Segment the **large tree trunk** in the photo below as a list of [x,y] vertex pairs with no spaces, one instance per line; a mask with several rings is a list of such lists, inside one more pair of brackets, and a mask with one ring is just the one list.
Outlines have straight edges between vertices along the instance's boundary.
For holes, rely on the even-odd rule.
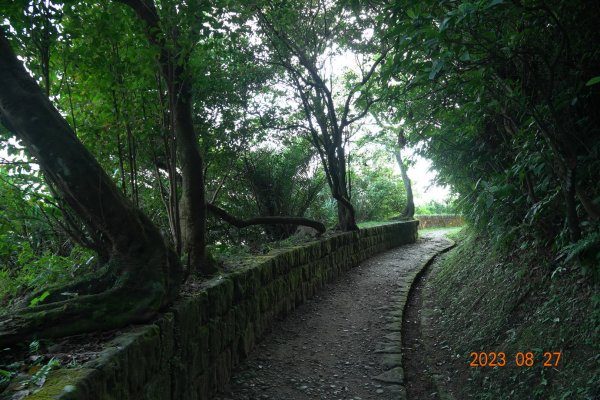
[[351,203],[344,201],[337,200],[338,218],[338,222],[337,229],[344,231],[355,231],[359,230],[358,226],[356,222],[354,209]]
[[356,222],[355,210],[347,194],[345,180],[339,179],[332,179],[332,187],[331,185],[332,196],[336,201],[338,213],[338,224],[336,225],[336,229],[344,231],[358,231],[359,228]]
[[206,222],[207,216],[204,180],[204,164],[198,146],[192,118],[191,92],[189,87],[186,83],[180,90],[179,94],[171,93],[172,96],[177,96],[174,100],[175,124],[175,129],[177,140],[177,155],[181,170],[182,179],[180,208],[180,218],[183,253],[188,255],[189,268],[202,275],[208,275],[214,272],[215,266],[209,263],[206,256]]
[[332,143],[328,143],[326,150],[328,163],[324,166],[329,173],[330,179],[328,182],[331,188],[332,196],[336,201],[338,212],[338,222],[336,229],[344,231],[355,231],[359,230],[355,216],[355,211],[348,194],[346,175],[346,166],[344,149],[341,145],[337,147]]
[[409,218],[413,218],[415,211],[414,201],[411,182],[407,173],[407,169],[403,161],[400,147],[395,153],[396,160],[399,166],[406,194],[407,203],[405,208],[401,215],[402,217]]
[[332,180],[333,185],[332,190],[332,194],[337,203],[338,217],[338,223],[336,228],[343,231],[355,231],[359,230],[356,220],[354,207],[350,201],[348,194],[345,176],[345,162],[343,157],[340,159],[330,160],[330,167],[333,162],[340,162],[344,166],[341,168],[337,167],[332,169],[332,175],[337,176],[337,179]]
[[53,289],[45,304],[19,311],[13,315],[0,317],[0,347],[33,336],[59,336],[120,327],[129,323],[146,321],[175,298],[182,278],[182,270],[175,254],[165,243],[158,230],[146,216],[134,207],[121,193],[98,163],[77,138],[74,132],[46,97],[18,59],[0,28],[0,116],[4,125],[21,139],[31,155],[35,157],[46,177],[64,200],[82,219],[92,231],[99,232],[110,246],[108,250],[110,259],[106,271],[99,280],[108,290],[99,293],[94,281],[78,285],[69,285],[80,290],[78,298],[65,299],[60,289]]
[[[158,60],[163,77],[167,84],[170,102],[170,110],[174,115],[177,155],[181,170],[182,180],[181,200],[179,205],[182,246],[182,250],[188,261],[190,269],[202,275],[208,275],[215,272],[215,266],[209,263],[206,256],[206,204],[204,180],[204,168],[203,159],[198,146],[198,140],[193,124],[191,86],[187,70],[189,62],[186,51],[177,43],[176,34],[171,35],[174,41],[167,42],[165,28],[161,24],[154,0],[114,0],[130,6],[146,25],[146,35],[150,44],[157,46],[159,50]],[[178,27],[170,27],[176,32]]]
[[336,188],[337,197],[334,196],[337,202],[338,214],[338,227],[344,231],[354,231],[359,230],[356,220],[354,207],[351,202],[348,188],[346,164],[346,160],[345,149],[341,142],[342,133],[340,130],[337,147],[333,153],[337,155],[336,159],[330,161],[337,163],[338,188]]

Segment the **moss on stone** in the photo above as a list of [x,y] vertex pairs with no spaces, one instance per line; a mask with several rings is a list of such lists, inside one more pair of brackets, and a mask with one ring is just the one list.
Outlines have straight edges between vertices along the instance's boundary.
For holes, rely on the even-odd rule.
[[241,337],[245,331],[248,320],[248,317],[245,304],[241,304],[233,308],[233,312],[235,313],[235,320],[234,337]]
[[77,387],[79,382],[95,370],[92,369],[81,368],[79,369],[60,369],[52,371],[48,374],[47,380],[39,391],[26,397],[29,400],[53,400],[57,399],[64,400],[78,399],[81,394],[81,390]]
[[205,371],[208,366],[209,360],[208,355],[210,351],[210,330],[208,326],[203,326],[198,329],[197,334],[197,340],[196,340],[201,357],[200,362],[201,367],[201,371]]
[[258,293],[254,293],[256,294],[244,302],[247,315],[248,321],[254,321],[258,319],[260,315],[260,299]]
[[210,321],[207,325],[209,332],[209,350],[209,362],[211,363],[215,361],[222,347],[221,329],[221,325],[220,320],[215,319]]
[[223,315],[232,307],[233,299],[234,285],[232,280],[226,277],[226,278],[219,277],[218,279],[214,279],[207,284],[206,292],[208,296],[208,314],[210,318],[217,316]]
[[176,342],[185,342],[191,339],[196,333],[197,328],[204,324],[208,318],[208,307],[207,292],[203,292],[193,298],[184,299],[173,307],[172,311],[174,315],[176,330]]
[[216,370],[216,390],[222,390],[226,382],[228,382],[231,374],[232,367],[231,356],[231,352],[230,348],[226,348],[219,356],[215,364]]
[[235,311],[231,309],[226,315],[222,317],[221,323],[221,327],[222,341],[224,346],[230,345],[235,335]]
[[287,288],[286,282],[285,282],[284,278],[280,277],[273,282],[273,303],[277,303],[281,301],[285,296]]
[[260,307],[261,313],[264,313],[268,311],[271,306],[273,295],[272,291],[273,293],[272,283],[267,286],[262,288],[259,292],[260,303]]
[[174,330],[175,321],[175,317],[173,312],[167,312],[161,316],[161,318],[156,321],[156,325],[159,329],[160,343],[160,364],[163,365],[167,364],[169,362],[175,351]]
[[233,281],[233,301],[235,305],[239,303],[247,296],[246,274],[244,271],[235,271],[228,276]]
[[257,264],[253,266],[243,270],[242,273],[244,274],[246,283],[246,289],[248,293],[253,294],[257,292],[261,285],[259,265]]
[[261,263],[259,267],[260,271],[260,281],[262,285],[265,285],[271,282],[273,278],[273,262],[263,262],[265,263]]
[[253,348],[255,343],[255,334],[254,336],[255,331],[254,324],[250,322],[247,326],[245,331],[242,337],[241,345],[239,350],[241,351],[243,357],[247,356]]

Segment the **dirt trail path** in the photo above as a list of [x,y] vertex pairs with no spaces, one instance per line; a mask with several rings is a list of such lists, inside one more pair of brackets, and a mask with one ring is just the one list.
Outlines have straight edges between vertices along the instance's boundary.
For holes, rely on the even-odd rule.
[[439,235],[430,234],[423,237],[417,243],[396,248],[366,261],[323,289],[314,297],[296,310],[284,320],[276,322],[271,333],[264,338],[246,361],[237,368],[228,387],[216,396],[215,400],[233,399],[238,400],[261,399],[288,400],[313,399],[405,399],[401,361],[401,340],[400,336],[403,305],[414,273],[432,256],[448,246],[450,242]]

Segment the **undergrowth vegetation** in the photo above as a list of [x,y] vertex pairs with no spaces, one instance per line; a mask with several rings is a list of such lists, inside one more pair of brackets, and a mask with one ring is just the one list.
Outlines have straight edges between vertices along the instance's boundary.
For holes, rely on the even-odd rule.
[[[502,246],[471,229],[458,235],[459,246],[443,260],[432,276],[432,289],[436,297],[439,339],[441,344],[449,348],[448,353],[457,358],[456,366],[470,375],[461,398],[490,399],[598,399],[600,394],[600,297],[598,285],[576,273],[578,267],[572,263],[559,265],[548,253],[539,248]],[[472,352],[505,352],[507,363],[506,367],[469,367]],[[517,367],[515,358],[518,352],[533,352],[534,366]],[[558,366],[544,367],[545,352],[562,352]]]
[[404,100],[391,102],[409,141],[431,160],[440,181],[451,186],[458,196],[456,206],[479,232],[485,232],[494,242],[512,248],[516,242],[522,250],[545,251],[549,259],[557,258],[575,267],[571,272],[600,279],[600,194],[598,182],[600,167],[600,120],[596,111],[600,100],[600,80],[597,21],[600,11],[598,3],[555,0],[550,2],[464,1],[452,2],[424,1],[417,4],[406,1],[395,2],[395,26],[391,30],[406,48],[386,70],[399,82],[387,89]]

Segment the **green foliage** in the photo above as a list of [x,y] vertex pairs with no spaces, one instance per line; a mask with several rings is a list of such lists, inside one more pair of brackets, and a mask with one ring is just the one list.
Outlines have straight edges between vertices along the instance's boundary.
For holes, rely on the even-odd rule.
[[[60,241],[60,236],[51,237],[47,236],[54,228],[51,221],[43,219],[37,212],[36,207],[28,208],[32,205],[25,200],[13,203],[6,202],[0,212],[0,217],[3,221],[0,225],[0,259],[3,263],[0,267],[0,301],[3,305],[9,298],[46,284],[65,282],[73,278],[71,273],[90,259],[91,255],[89,251],[85,251],[77,247],[67,250]],[[71,255],[58,255],[55,251],[63,253],[70,250]]]
[[[406,195],[401,177],[390,168],[381,157],[383,153],[379,153],[370,159],[358,157],[355,162],[356,166],[350,169],[351,200],[355,208],[356,218],[360,227],[365,227],[364,222],[369,221],[384,221],[401,213],[405,206],[406,200]],[[329,189],[320,192],[315,203],[310,208],[307,215],[324,223],[328,226],[334,226],[337,222],[337,215],[338,211],[336,203],[330,196]]]
[[383,225],[397,222],[395,221],[365,221],[358,223],[359,228],[363,229],[365,228],[369,228]]
[[9,385],[11,380],[17,373],[16,371],[7,370],[3,369],[0,368],[0,393]]
[[38,354],[40,350],[40,344],[39,340],[33,340],[33,341],[29,343],[29,350],[30,354],[35,355],[33,356],[38,355]]
[[334,227],[338,220],[337,212],[338,213],[337,205],[334,199],[332,199],[329,188],[323,190],[318,194],[316,202],[308,209],[307,216],[313,219],[321,221],[328,227]]
[[[30,166],[28,159],[21,155],[15,163],[0,167],[0,308],[6,306],[12,299],[42,286],[71,281],[79,269],[88,270],[93,257],[93,253],[73,243],[61,227],[63,223],[60,211],[52,201],[47,189],[37,171],[23,168]],[[33,299],[35,305],[43,298]]]
[[385,220],[398,215],[404,209],[406,201],[406,196],[401,177],[393,172],[390,167],[385,166],[374,169],[370,168],[352,175],[352,200],[356,210],[356,217],[358,221],[379,220]]
[[586,81],[586,86],[589,86],[594,85],[600,83],[600,76],[595,76],[597,77],[591,78],[587,83]]
[[44,291],[42,294],[36,297],[31,300],[29,305],[31,306],[35,306],[39,303],[44,301],[50,294],[50,292],[48,291]]
[[[244,219],[260,216],[293,216],[302,217],[307,215],[325,185],[325,177],[318,167],[313,148],[310,143],[301,139],[289,142],[287,147],[277,149],[261,148],[246,152],[234,162],[227,180],[222,185],[217,203],[237,217]],[[275,240],[284,239],[293,233],[297,227],[284,225],[270,226],[266,225],[243,230],[229,235],[228,242]],[[223,242],[222,231],[219,236],[210,237],[216,242]]]
[[[75,247],[68,256],[54,255],[47,250],[40,254],[35,254],[26,242],[16,248],[14,264],[18,266],[12,269],[0,268],[0,297],[5,302],[14,297],[48,285],[70,282],[78,274],[82,273],[80,269],[89,271],[89,265],[94,255],[88,250]],[[41,295],[31,300],[30,306],[35,305],[48,296],[49,292],[45,292]]]
[[259,150],[252,153],[244,160],[244,176],[247,181],[259,210],[259,215],[270,216],[303,216],[314,200],[316,195],[325,186],[325,179],[322,173],[310,166],[315,164],[315,152],[311,145],[308,141],[301,140],[295,143],[291,143],[283,151]]
[[455,207],[452,201],[442,203],[435,200],[431,200],[430,202],[417,206],[416,207],[415,214],[420,215],[431,215],[450,214],[454,214]]
[[497,246],[512,246],[516,242],[551,249],[555,255],[574,254],[570,259],[581,266],[579,272],[593,274],[600,249],[597,244],[600,191],[597,181],[600,168],[600,118],[597,112],[600,97],[595,78],[599,75],[600,55],[597,44],[600,37],[595,27],[600,11],[588,1],[558,1],[547,3],[532,3],[492,1],[421,2],[416,6],[410,2],[397,1],[390,8],[390,28],[385,32],[398,42],[392,62],[386,63],[382,91],[390,99],[386,105],[395,110],[409,140],[423,156],[432,160],[439,182],[451,186],[458,194],[457,207],[475,227],[491,234]]
[[13,379],[17,380],[18,393],[33,393],[44,385],[50,372],[61,365],[60,360],[54,357],[48,358],[41,354],[40,349],[40,342],[36,340],[29,343],[28,350],[28,357],[23,361],[16,361],[6,365],[0,364],[0,394],[10,384]]
[[561,249],[560,257],[564,257],[564,263],[578,263],[582,266],[582,271],[586,274],[594,276],[596,280],[600,281],[600,251],[598,250],[600,247],[600,231],[590,233],[580,240],[566,246]]
[[52,369],[54,369],[60,365],[60,361],[52,357],[47,363],[42,365],[36,373],[30,378],[30,382],[35,385],[39,387],[43,386],[46,380],[48,375]]
[[[599,276],[600,140],[599,88],[600,64],[598,8],[585,1],[509,2],[496,0],[460,1],[330,2],[318,8],[301,1],[249,5],[219,2],[197,4],[157,1],[157,9],[165,32],[178,33],[163,39],[180,50],[175,56],[192,84],[194,125],[205,162],[207,197],[240,218],[262,215],[304,215],[333,226],[338,221],[337,206],[324,186],[328,179],[316,164],[324,163],[355,206],[358,221],[383,220],[401,213],[406,200],[401,178],[392,172],[389,161],[369,147],[376,143],[390,151],[399,149],[401,138],[434,163],[440,183],[452,186],[458,195],[456,207],[478,230],[488,232],[498,248],[515,246],[547,249],[564,265],[577,265],[583,274]],[[135,206],[145,211],[175,245],[177,241],[181,189],[172,111],[164,81],[156,64],[157,48],[149,45],[143,26],[128,8],[116,3],[29,1],[12,1],[2,5],[2,24],[13,47],[85,144]],[[80,220],[70,221],[69,210],[45,183],[34,162],[6,129],[1,128],[0,213],[0,304],[7,305],[13,298],[42,285],[67,281],[92,269],[94,242],[101,239]],[[208,240],[219,251],[225,246],[288,236],[293,229],[249,228],[242,233],[211,220]],[[384,54],[380,70],[345,69],[340,77],[322,73],[345,51],[360,57],[364,68]],[[370,135],[355,123],[368,107],[380,126]],[[450,205],[433,202],[416,209],[421,214],[456,212]],[[296,98],[302,91],[306,105]]]

